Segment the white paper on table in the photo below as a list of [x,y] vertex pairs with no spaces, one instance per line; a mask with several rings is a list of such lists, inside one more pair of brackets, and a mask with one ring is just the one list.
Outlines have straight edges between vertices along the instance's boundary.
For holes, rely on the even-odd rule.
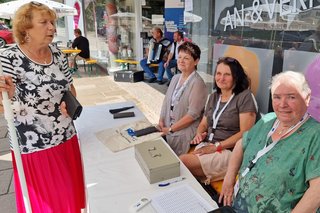
[[185,184],[175,187],[173,187],[162,192],[155,194],[152,198],[152,205],[156,212],[161,213],[169,212],[172,213],[182,213],[180,212],[189,213],[193,212],[202,213],[206,213],[214,209],[213,207],[194,190],[191,186]]
[[156,132],[139,137],[134,138],[129,135],[127,131],[128,128],[132,128],[133,130],[137,130],[152,126],[152,125],[147,119],[144,119],[137,121],[123,125],[119,127],[113,128],[108,128],[101,131],[95,133],[96,137],[107,147],[113,152],[117,152],[126,149],[135,145],[146,141],[150,141],[161,137],[161,132]]

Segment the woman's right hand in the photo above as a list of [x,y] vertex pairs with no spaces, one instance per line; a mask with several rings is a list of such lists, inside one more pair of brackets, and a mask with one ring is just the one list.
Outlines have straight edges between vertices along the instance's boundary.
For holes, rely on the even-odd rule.
[[12,80],[12,77],[10,76],[0,76],[0,97],[2,101],[2,92],[8,92],[8,95],[10,99],[13,97],[15,90],[15,86]]
[[161,118],[159,121],[159,123],[157,127],[160,132],[162,132],[165,127],[164,122]]
[[207,136],[207,132],[202,132],[204,133],[197,133],[193,140],[189,143],[191,144],[198,144],[202,142],[206,137]]

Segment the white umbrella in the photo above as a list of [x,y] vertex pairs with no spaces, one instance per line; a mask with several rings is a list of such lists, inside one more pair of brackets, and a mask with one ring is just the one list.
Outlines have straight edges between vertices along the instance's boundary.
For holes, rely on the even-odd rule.
[[193,22],[200,22],[202,19],[202,17],[186,11],[184,11],[184,23]]
[[[136,16],[136,14],[128,12],[120,12],[116,13],[112,15],[110,15],[110,17],[119,18],[135,18]],[[151,19],[147,18],[143,16],[142,15],[142,20],[151,21]]]
[[[34,2],[38,2],[46,5],[50,8],[54,10],[58,16],[58,17],[69,16],[77,15],[77,11],[76,9],[72,7],[58,2],[47,0],[37,0]],[[31,0],[15,0],[10,2],[2,3],[0,5],[0,18],[8,19],[12,19],[14,17],[15,13],[20,6],[27,3],[33,1]]]

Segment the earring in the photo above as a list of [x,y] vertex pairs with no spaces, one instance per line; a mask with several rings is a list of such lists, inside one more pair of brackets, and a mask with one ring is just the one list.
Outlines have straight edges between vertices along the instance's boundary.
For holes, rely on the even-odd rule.
[[27,31],[25,38],[25,42],[29,43],[31,39],[29,33]]

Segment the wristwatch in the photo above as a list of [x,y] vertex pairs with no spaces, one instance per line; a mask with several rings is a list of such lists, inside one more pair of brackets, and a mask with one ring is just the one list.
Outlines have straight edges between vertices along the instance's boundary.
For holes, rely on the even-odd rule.
[[216,142],[213,144],[217,147],[216,148],[220,146],[222,144],[220,142]]
[[172,127],[169,128],[169,133],[172,133],[170,134],[174,133],[172,129]]

